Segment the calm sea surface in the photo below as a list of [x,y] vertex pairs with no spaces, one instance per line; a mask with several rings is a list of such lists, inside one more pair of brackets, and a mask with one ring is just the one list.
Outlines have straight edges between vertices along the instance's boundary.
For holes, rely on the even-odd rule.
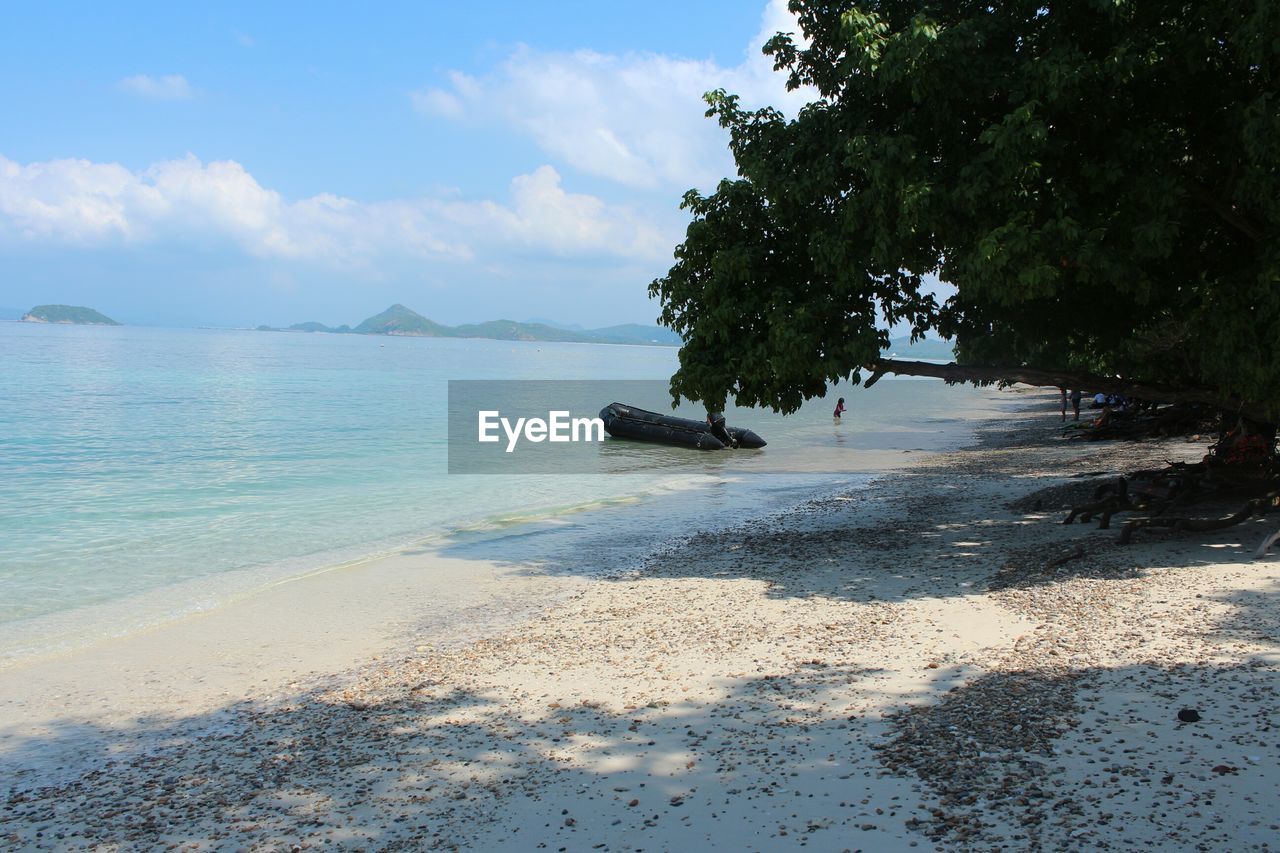
[[840,388],[852,406],[843,423],[832,424],[832,400],[814,402],[792,417],[732,411],[729,423],[752,426],[771,443],[764,452],[712,454],[645,446],[658,462],[652,470],[614,476],[459,476],[446,474],[446,392],[449,379],[666,379],[676,367],[676,350],[668,348],[123,327],[109,328],[0,323],[0,662],[40,649],[40,631],[62,619],[91,625],[119,617],[113,605],[146,599],[148,610],[133,609],[121,630],[198,609],[232,592],[364,556],[426,546],[464,554],[587,570],[624,564],[673,534],[699,526],[731,523],[821,489],[846,486],[859,477],[827,472],[857,470],[856,454],[872,448],[929,448],[963,439],[953,416],[986,392],[926,382],[884,381],[870,391]]

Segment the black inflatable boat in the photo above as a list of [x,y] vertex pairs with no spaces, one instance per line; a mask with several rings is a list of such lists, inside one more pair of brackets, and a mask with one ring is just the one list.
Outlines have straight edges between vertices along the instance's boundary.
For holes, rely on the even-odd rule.
[[[660,414],[614,402],[601,410],[600,415],[609,436],[709,450],[725,449],[726,445],[712,433],[710,425],[704,422]],[[740,448],[756,449],[766,446],[766,442],[750,429],[728,426],[727,431]]]

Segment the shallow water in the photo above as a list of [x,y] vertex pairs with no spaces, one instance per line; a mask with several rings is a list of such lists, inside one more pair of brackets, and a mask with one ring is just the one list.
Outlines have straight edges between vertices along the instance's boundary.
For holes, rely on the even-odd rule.
[[273,581],[369,555],[424,548],[550,570],[579,571],[619,567],[678,531],[739,520],[821,490],[865,481],[863,458],[872,450],[930,448],[963,439],[962,412],[988,393],[923,381],[884,381],[868,392],[841,387],[852,409],[838,425],[829,417],[833,399],[814,401],[793,416],[732,411],[731,423],[752,426],[770,441],[764,452],[710,454],[640,445],[618,449],[639,459],[630,472],[606,477],[446,474],[446,392],[449,379],[665,379],[676,367],[676,351],[670,348],[123,327],[109,328],[0,323],[0,564],[0,663],[81,634],[119,633],[205,607]]

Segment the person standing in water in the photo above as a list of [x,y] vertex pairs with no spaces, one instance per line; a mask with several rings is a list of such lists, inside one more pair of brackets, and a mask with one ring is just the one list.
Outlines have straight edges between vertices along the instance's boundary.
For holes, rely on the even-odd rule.
[[842,417],[842,413],[846,410],[844,397],[838,399],[833,415],[838,421]]
[[707,422],[710,427],[710,431],[713,436],[719,440],[727,447],[736,449],[738,445],[736,440],[728,433],[727,429],[726,420],[723,414],[719,412],[709,412],[707,416]]

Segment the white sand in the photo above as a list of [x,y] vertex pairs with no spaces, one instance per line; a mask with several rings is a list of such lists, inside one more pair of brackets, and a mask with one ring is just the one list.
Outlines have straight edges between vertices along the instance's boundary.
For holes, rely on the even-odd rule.
[[206,611],[72,651],[29,658],[0,672],[0,761],[10,761],[17,781],[46,783],[103,757],[118,741],[147,743],[152,721],[191,720],[197,727],[220,723],[225,713],[247,703],[269,703],[345,675],[338,675],[428,635],[464,643],[520,619],[538,606],[587,583],[581,578],[515,574],[512,569],[425,553],[355,562],[277,584]]
[[[1010,502],[1089,470],[1135,467],[1203,451],[1188,445],[1066,446],[1046,418],[1005,445],[933,457],[861,494],[813,502],[782,516],[675,543],[633,576],[556,588],[568,596],[529,620],[465,644],[444,644],[429,630],[354,673],[260,691],[234,673],[190,673],[214,686],[191,704],[182,685],[151,707],[182,708],[184,718],[111,722],[73,707],[53,727],[64,743],[94,743],[115,757],[99,772],[79,756],[56,773],[48,744],[8,737],[7,770],[27,762],[36,769],[11,780],[0,838],[26,846],[163,846],[538,849],[891,849],[970,847],[1261,849],[1276,843],[1280,764],[1274,723],[1280,663],[1275,596],[1280,558],[1250,560],[1263,528],[1252,524],[1209,535],[1149,537],[1122,549],[1114,531],[1061,525],[1053,492],[1037,514],[1009,508]],[[254,626],[279,614],[290,596],[243,616],[241,661],[253,660]],[[26,702],[27,721],[47,712],[54,687],[44,670]],[[336,663],[285,650],[300,674]],[[420,601],[397,602],[392,621],[409,628]],[[304,614],[340,633],[347,612]],[[1181,708],[1199,709],[1200,723],[1178,723]],[[153,674],[143,666],[126,676],[144,687]],[[370,598],[364,607],[392,607],[393,595]],[[1082,545],[1084,557],[1047,567]],[[70,684],[81,700],[100,686]],[[254,701],[228,707],[217,692]],[[392,629],[369,646],[397,642]]]

